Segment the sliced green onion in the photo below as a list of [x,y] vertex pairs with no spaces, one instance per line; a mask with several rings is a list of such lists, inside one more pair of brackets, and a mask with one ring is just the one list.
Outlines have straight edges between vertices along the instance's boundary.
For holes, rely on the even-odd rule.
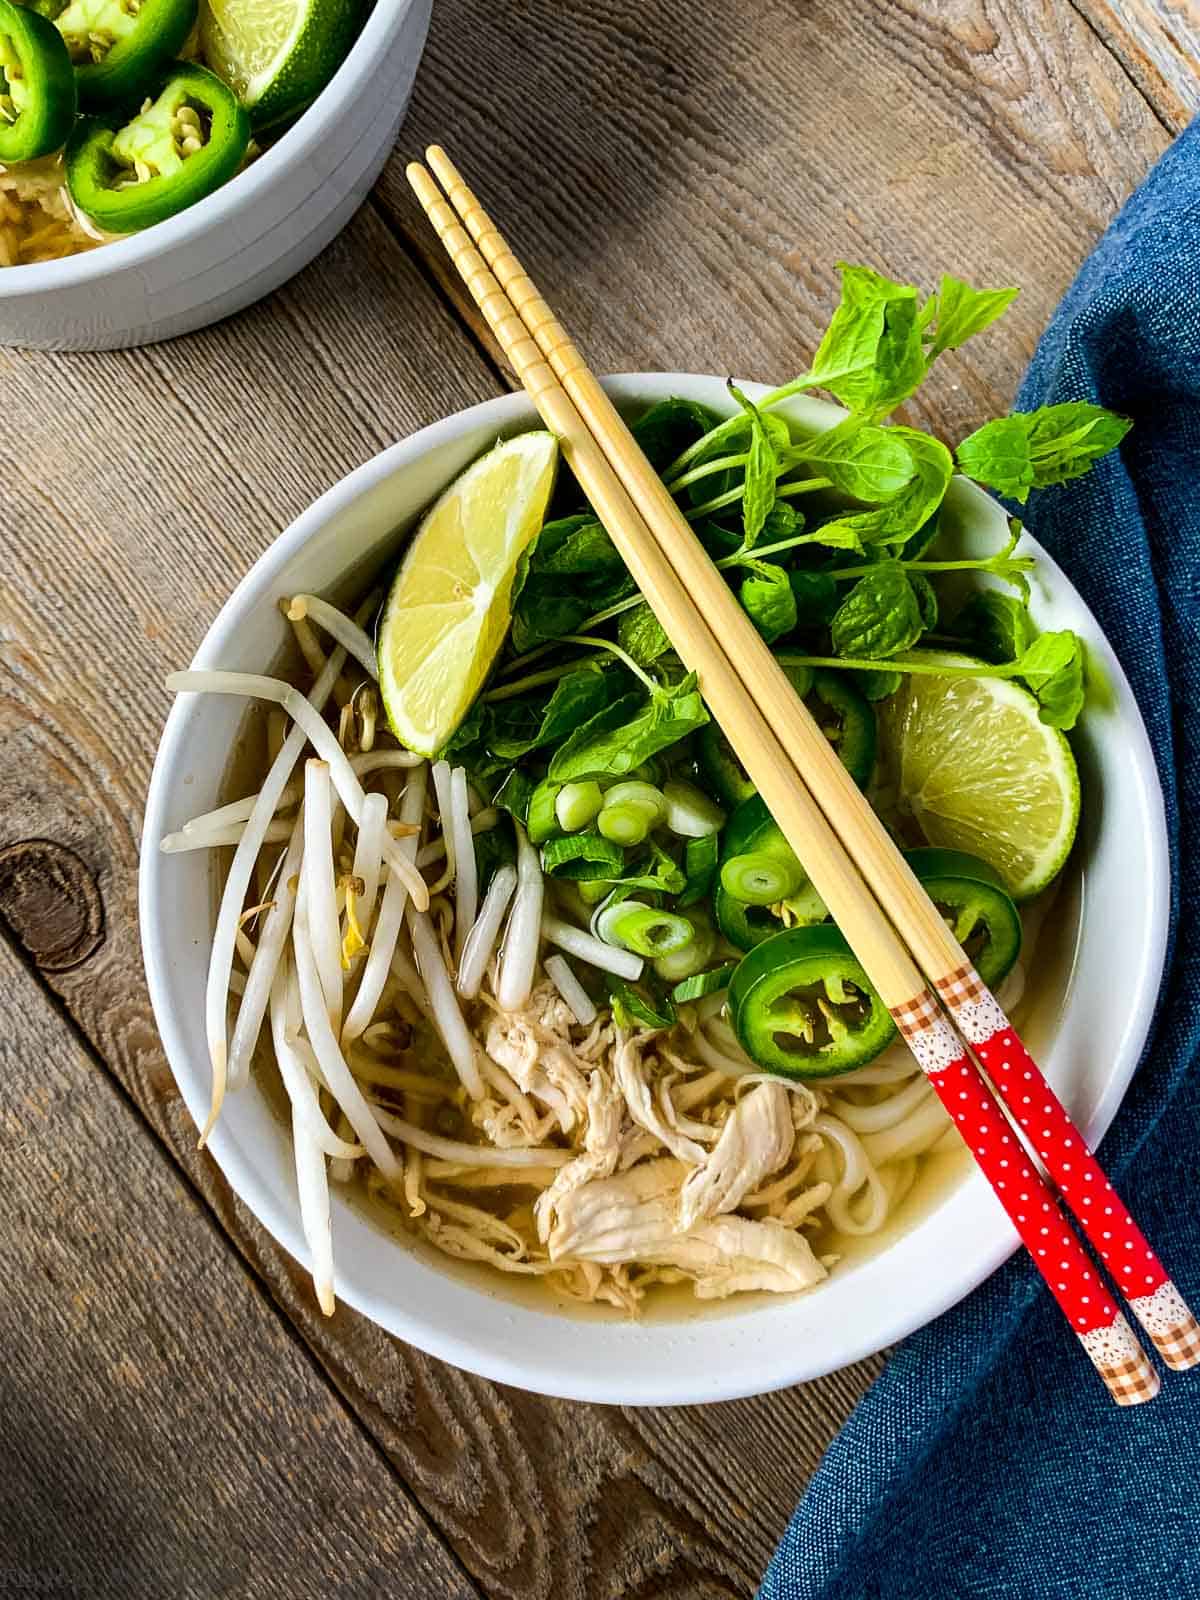
[[599,878],[577,881],[577,888],[580,896],[586,905],[593,906],[597,905],[609,895],[611,887],[611,879]]
[[559,827],[555,803],[561,786],[544,779],[537,785],[529,799],[526,827],[531,844],[542,844],[558,831]]
[[725,812],[712,800],[693,784],[672,780],[664,786],[663,794],[666,804],[666,825],[674,834],[689,838],[701,838],[718,832],[725,823]]
[[674,982],[691,977],[702,970],[712,959],[716,946],[716,934],[709,926],[696,926],[694,939],[682,948],[656,958],[653,964],[655,973],[666,982]]
[[554,802],[555,815],[559,826],[566,832],[575,832],[586,827],[595,819],[603,804],[603,796],[598,783],[594,781],[568,782],[559,790]]
[[728,963],[688,977],[674,987],[671,992],[671,998],[677,1003],[685,1003],[697,1001],[727,988],[737,963]]
[[629,1028],[637,1027],[668,1028],[676,1021],[674,1007],[669,998],[653,996],[646,987],[618,979],[609,979],[609,989],[614,1015],[619,1025]]
[[604,838],[622,846],[634,846],[643,842],[650,831],[650,815],[644,805],[636,804],[605,806],[597,816],[597,827]]
[[619,876],[624,867],[624,855],[619,846],[601,837],[593,831],[552,838],[546,841],[542,849],[542,868],[549,875],[579,880],[612,879]]
[[645,957],[660,957],[683,949],[695,940],[696,929],[690,920],[676,914],[656,909],[636,900],[626,899],[604,908],[596,920],[596,932],[604,943],[626,949]]
[[732,898],[746,905],[769,906],[796,893],[805,881],[803,870],[794,857],[763,850],[755,850],[731,857],[722,866],[720,872],[721,885]]
[[666,819],[668,807],[663,791],[648,782],[633,780],[625,780],[609,788],[604,795],[604,808],[623,807],[632,804],[641,806],[646,810],[651,828],[657,827]]

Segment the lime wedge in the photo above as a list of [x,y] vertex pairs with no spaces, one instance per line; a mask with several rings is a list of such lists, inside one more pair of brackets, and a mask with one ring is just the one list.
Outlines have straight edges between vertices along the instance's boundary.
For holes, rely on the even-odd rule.
[[337,70],[353,42],[362,14],[361,0],[202,0],[200,11],[200,44],[206,64],[233,88],[249,112],[255,130],[267,128],[297,114],[313,100]]
[[[999,872],[1013,898],[1026,899],[1039,893],[1061,870],[1074,841],[1080,810],[1080,786],[1074,758],[1064,734],[1040,722],[1035,698],[1015,681],[993,678],[958,678],[909,675],[898,691],[880,707],[879,732],[885,769],[898,786],[902,808],[911,813],[930,844],[960,849],[978,856]],[[947,661],[967,662],[971,658],[946,656]]]
[[407,552],[387,598],[378,633],[380,684],[391,729],[406,746],[428,757],[436,754],[451,737],[476,697],[509,627],[511,594],[518,558],[540,530],[555,478],[559,445],[552,434],[537,430],[499,444],[457,478],[428,513]]

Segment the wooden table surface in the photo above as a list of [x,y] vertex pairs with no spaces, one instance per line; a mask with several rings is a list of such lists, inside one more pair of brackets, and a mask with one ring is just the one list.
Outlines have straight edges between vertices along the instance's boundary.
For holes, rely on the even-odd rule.
[[445,136],[599,370],[667,368],[780,380],[802,369],[829,312],[839,257],[931,286],[940,270],[1025,290],[1001,328],[942,363],[920,406],[921,423],[959,435],[1008,405],[1040,329],[1091,243],[1200,101],[1200,14],[1194,0],[507,0],[441,0],[401,144],[372,197],[335,246],[267,303],[175,345],[83,357],[0,351],[0,1106],[0,1591],[90,1597],[332,1596],[469,1597],[750,1596],[804,1484],[881,1359],[764,1399],[692,1409],[620,1411],[537,1399],[461,1373],[402,1345],[347,1309],[321,1319],[302,1274],[235,1200],[197,1142],[160,1050],[141,975],[135,889],[141,806],[167,702],[162,676],[187,661],[226,593],[278,531],[336,479],[400,436],[512,383],[439,256],[402,180],[405,158]]

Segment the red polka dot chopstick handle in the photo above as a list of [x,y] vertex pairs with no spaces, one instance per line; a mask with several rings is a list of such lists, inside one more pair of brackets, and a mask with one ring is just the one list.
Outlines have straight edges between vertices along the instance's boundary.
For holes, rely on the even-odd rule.
[[893,1008],[893,1015],[907,1043],[1004,1208],[1048,1286],[1117,1404],[1128,1407],[1151,1399],[1159,1392],[1159,1379],[1109,1289],[1062,1214],[1055,1194],[1034,1164],[953,1027],[948,1023],[931,991],[926,990],[906,1005]]
[[1200,1325],[1004,1012],[969,963],[936,984],[938,994],[1048,1172],[1132,1310],[1168,1366],[1180,1371],[1200,1364]]

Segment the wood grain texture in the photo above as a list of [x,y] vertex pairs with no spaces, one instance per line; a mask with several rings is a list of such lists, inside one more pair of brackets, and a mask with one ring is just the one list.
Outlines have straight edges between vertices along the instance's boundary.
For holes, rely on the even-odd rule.
[[1200,4],[1195,0],[1072,0],[1137,86],[1164,125],[1172,132],[1180,132],[1200,108]]
[[0,982],[7,1022],[0,1034],[0,1153],[7,1179],[0,1189],[0,1343],[3,1347],[0,1527],[0,1594],[33,1592],[89,1600],[145,1600],[232,1595],[296,1600],[378,1592],[424,1600],[431,1594],[465,1600],[476,1593],[291,1332],[243,1269],[132,1107],[90,1059],[6,946],[0,943]]
[[[750,1595],[801,1488],[880,1361],[786,1393],[708,1408],[625,1412],[553,1403],[494,1386],[423,1357],[343,1308],[329,1324],[316,1313],[308,1283],[239,1205],[204,1157],[161,1055],[140,976],[134,879],[142,799],[166,705],[161,676],[187,660],[222,599],[273,534],[329,484],[403,432],[496,391],[497,378],[402,182],[402,161],[436,136],[447,140],[598,367],[727,370],[770,379],[799,369],[828,317],[837,257],[861,259],[928,284],[946,267],[978,281],[1025,284],[1017,310],[994,336],[943,364],[919,418],[955,434],[1007,404],[1040,326],[1092,240],[1168,138],[1095,20],[1050,0],[762,1],[698,12],[684,0],[440,1],[412,115],[377,201],[417,258],[414,266],[372,208],[307,273],[261,308],[167,348],[83,358],[0,352],[8,429],[0,439],[6,498],[0,565],[0,930],[27,952],[265,1289],[485,1593],[519,1600]],[[160,1207],[155,1236],[164,1318],[182,1329],[188,1294],[176,1276],[204,1222]],[[300,1440],[309,1420],[286,1411],[292,1382],[268,1346],[259,1381],[260,1405]],[[33,1058],[60,1037],[30,999],[29,980],[0,968],[0,1008],[29,1010]],[[323,1517],[293,1513],[288,1531],[307,1550],[320,1540]],[[60,1341],[49,1290],[36,1282],[25,1303]],[[238,1325],[215,1263],[207,1278],[222,1329]],[[458,1595],[458,1577],[421,1575],[429,1600]],[[15,1161],[13,1205],[34,1205],[37,1192]],[[155,1392],[140,1391],[148,1425],[168,1426]],[[144,1234],[149,1207],[130,1206],[126,1228]],[[262,1449],[240,1418],[234,1449]],[[103,1228],[92,1247],[116,1248]]]
[[[445,273],[434,239],[406,188],[403,163],[436,138],[445,143],[597,370],[690,369],[779,382],[804,368],[836,299],[835,261],[853,259],[931,288],[943,269],[980,283],[1022,285],[1022,297],[1000,327],[943,362],[911,416],[958,436],[1010,401],[1039,331],[1093,240],[1167,143],[1167,135],[1119,64],[1075,10],[1054,0],[762,0],[698,11],[688,0],[531,0],[498,8],[481,0],[441,0],[410,115],[379,192],[434,273]],[[466,321],[475,319],[455,285],[451,291]]]

